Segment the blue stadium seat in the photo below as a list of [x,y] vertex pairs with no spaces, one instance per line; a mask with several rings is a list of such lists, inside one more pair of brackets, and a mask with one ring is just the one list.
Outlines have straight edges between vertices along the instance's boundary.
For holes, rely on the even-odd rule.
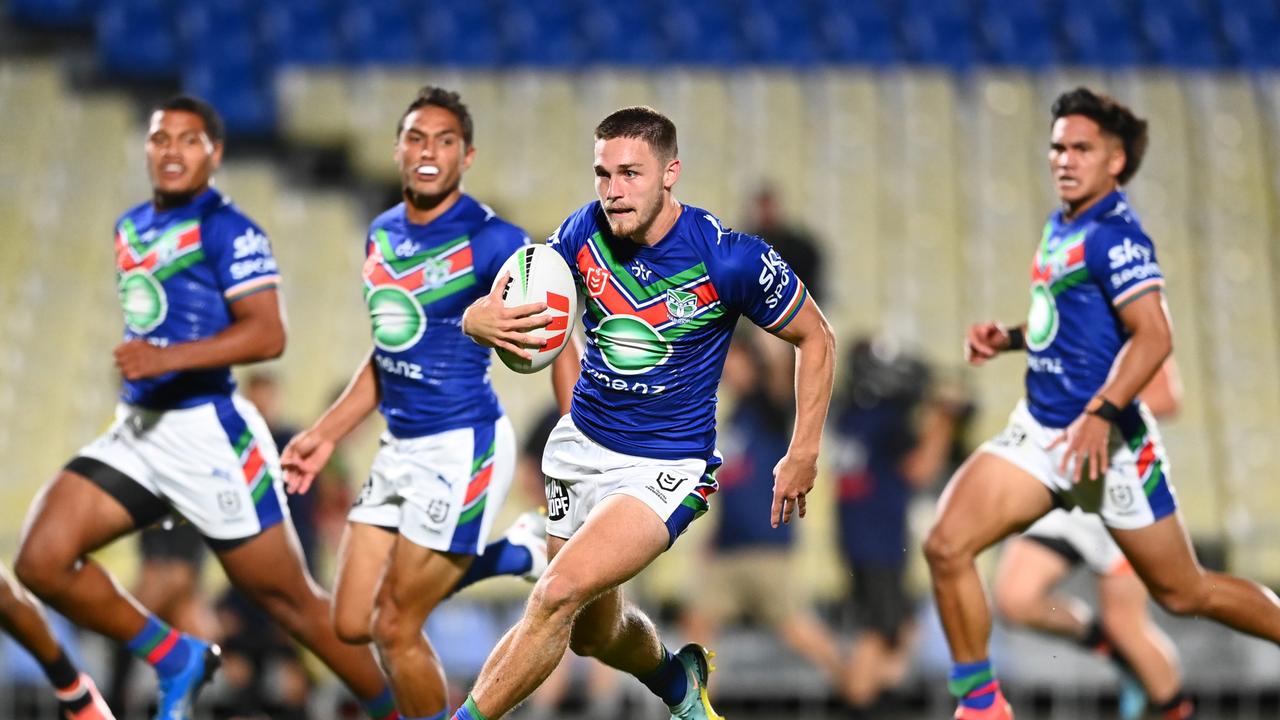
[[8,0],[9,17],[16,23],[49,29],[79,29],[91,27],[94,14],[99,8],[99,0]]
[[522,65],[545,67],[574,67],[584,59],[583,45],[584,41],[578,28],[577,15],[568,3],[534,3],[510,2],[499,16],[499,31],[503,47],[503,56],[507,61]]
[[1280,8],[1271,2],[1225,1],[1221,11],[1221,28],[1224,39],[1229,46],[1234,60],[1247,68],[1280,68],[1280,23]]
[[1160,63],[1180,67],[1209,67],[1221,64],[1223,55],[1215,30],[1201,5],[1195,0],[1140,0],[1139,7],[1142,19],[1141,24],[1155,60]]
[[943,65],[959,70],[966,69],[980,59],[980,47],[977,41],[975,24],[967,6],[960,0],[911,0],[904,4],[900,24],[908,61],[929,65]]
[[95,22],[98,41],[98,58],[103,70],[131,79],[161,79],[175,76],[180,67],[172,5],[162,0],[107,0],[101,7]]
[[661,13],[663,34],[670,52],[668,60],[683,64],[723,66],[741,62],[745,59],[745,51],[741,37],[741,23],[727,3],[720,0],[670,0]]
[[499,8],[490,0],[443,0],[430,4],[426,10],[416,14],[417,28],[425,61],[432,64],[444,64],[475,67],[493,67],[502,60],[502,47],[496,18]]
[[1057,38],[1053,32],[1048,13],[1043,5],[1033,2],[1007,2],[1003,0],[986,0],[981,14],[979,33],[985,44],[984,58],[994,65],[1018,66],[1041,69],[1058,61],[1060,57]]
[[824,56],[834,62],[839,63],[884,66],[901,60],[902,52],[893,21],[888,13],[875,2],[843,3],[833,0],[822,5],[818,33]]
[[772,3],[762,0],[753,0],[743,4],[739,11],[745,53],[750,62],[765,64],[800,67],[812,65],[823,59],[817,33],[818,19],[812,14],[812,9],[806,2]]
[[406,65],[420,62],[423,54],[410,9],[397,0],[383,0],[379,2],[352,2],[337,17],[341,36],[344,42],[347,58],[353,62],[363,64]]
[[211,58],[229,57],[255,61],[261,52],[258,30],[258,20],[257,7],[247,0],[214,0],[209,2],[185,4],[179,9],[177,16],[178,36],[181,41],[184,55],[200,60]]
[[667,57],[667,50],[658,25],[658,19],[645,5],[638,3],[590,3],[580,11],[579,22],[584,54],[592,62],[628,65],[649,65]]
[[310,3],[296,2],[269,3],[261,13],[261,28],[264,41],[269,50],[269,58],[274,64],[336,65],[345,59],[337,28],[339,11],[334,5],[322,2]]
[[1064,35],[1064,60],[1069,63],[1085,65],[1126,67],[1142,64],[1147,61],[1146,46],[1135,31],[1136,19],[1129,11],[1129,7],[1118,7],[1107,0],[1080,0],[1067,7],[1072,14],[1071,21],[1059,23]]
[[276,128],[275,100],[269,73],[262,68],[239,68],[228,65],[196,64],[188,68],[182,77],[184,91],[198,95],[214,105],[223,117],[228,134],[239,136],[268,137]]

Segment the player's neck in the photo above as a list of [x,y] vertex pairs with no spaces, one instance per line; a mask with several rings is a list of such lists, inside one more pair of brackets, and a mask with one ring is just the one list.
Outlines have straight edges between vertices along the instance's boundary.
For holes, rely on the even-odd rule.
[[635,243],[651,247],[657,244],[668,234],[682,213],[684,207],[670,194],[664,202],[663,207],[650,225],[641,232],[630,238]]
[[427,225],[447,212],[460,200],[462,192],[459,187],[442,196],[432,197],[412,193],[406,190],[403,194],[406,219],[411,223],[418,225]]
[[1075,220],[1090,209],[1117,190],[1119,186],[1115,184],[1112,184],[1107,187],[1096,194],[1084,199],[1077,203],[1064,202],[1062,207],[1064,220],[1070,222]]
[[208,189],[210,185],[206,184],[194,190],[188,192],[172,193],[166,193],[155,190],[153,192],[153,207],[159,211],[165,211],[190,204],[194,199]]

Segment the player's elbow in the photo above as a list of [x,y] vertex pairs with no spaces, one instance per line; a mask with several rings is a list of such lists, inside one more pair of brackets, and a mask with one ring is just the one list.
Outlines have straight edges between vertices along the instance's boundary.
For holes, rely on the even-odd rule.
[[287,336],[283,323],[272,323],[260,331],[257,336],[258,340],[256,351],[257,359],[264,361],[279,358],[285,351],[287,344]]

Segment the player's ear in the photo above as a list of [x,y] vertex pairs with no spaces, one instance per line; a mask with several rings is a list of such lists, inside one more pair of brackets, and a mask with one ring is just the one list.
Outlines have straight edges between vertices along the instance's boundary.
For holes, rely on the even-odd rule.
[[1109,174],[1113,177],[1117,177],[1124,171],[1127,161],[1127,157],[1122,143],[1117,140],[1112,143],[1111,151],[1109,156],[1107,169]]
[[474,146],[467,144],[463,158],[462,167],[464,171],[469,169],[474,161],[475,151]]
[[679,158],[674,158],[667,163],[663,176],[663,185],[664,189],[670,191],[679,179],[681,168],[681,162]]
[[213,143],[213,149],[211,155],[211,169],[216,171],[220,166],[222,161],[224,148],[224,143],[220,142]]

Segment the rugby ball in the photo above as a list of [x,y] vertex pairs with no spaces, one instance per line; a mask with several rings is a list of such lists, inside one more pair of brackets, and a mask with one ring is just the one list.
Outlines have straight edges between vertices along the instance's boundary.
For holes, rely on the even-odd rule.
[[518,249],[505,261],[495,280],[495,285],[507,272],[510,276],[502,295],[505,307],[512,307],[533,303],[545,303],[552,322],[544,328],[534,330],[529,334],[547,339],[547,344],[541,348],[531,350],[533,360],[526,360],[502,349],[496,351],[504,365],[519,373],[534,373],[548,366],[570,342],[577,312],[577,292],[574,278],[566,262],[555,250],[544,245],[526,245]]

